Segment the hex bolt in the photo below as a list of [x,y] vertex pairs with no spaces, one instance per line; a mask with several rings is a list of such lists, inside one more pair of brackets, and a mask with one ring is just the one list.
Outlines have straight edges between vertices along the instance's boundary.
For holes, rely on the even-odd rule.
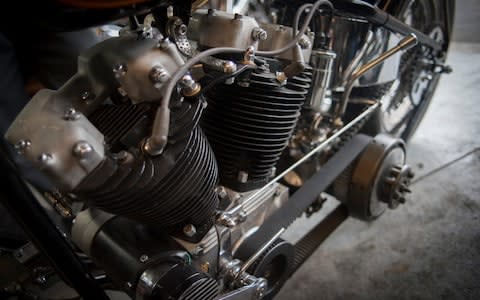
[[210,266],[209,262],[204,262],[200,264],[200,270],[205,273],[208,273],[210,268]]
[[238,174],[237,178],[239,182],[244,183],[246,183],[248,180],[248,173],[244,171],[240,171]]
[[78,157],[80,158],[84,158],[90,154],[92,151],[93,153],[93,148],[88,142],[84,141],[79,141],[81,142],[76,143],[73,148],[73,154]]
[[31,141],[27,139],[23,139],[21,140],[15,144],[14,148],[18,151],[16,152],[22,153],[28,148],[31,146]]
[[309,39],[307,37],[303,36],[302,36],[299,41],[300,42],[298,42],[300,46],[302,49],[306,49],[311,47],[311,43]]
[[285,73],[283,72],[278,72],[277,70],[276,75],[276,79],[282,86],[287,84],[287,77]]
[[150,80],[154,83],[162,83],[166,82],[169,78],[169,74],[167,70],[164,68],[160,66],[154,66],[150,71],[149,76]]
[[187,74],[188,75],[184,75],[180,81],[180,83],[182,87],[182,91],[183,95],[189,97],[194,96],[200,92],[201,90],[201,86],[192,79],[191,75]]
[[63,118],[68,121],[72,121],[77,120],[80,116],[80,114],[74,109],[76,108],[71,107],[65,111],[64,116]]
[[241,210],[238,215],[238,222],[242,223],[247,219],[248,215],[246,211],[245,210]]
[[83,93],[82,91],[81,98],[83,101],[87,101],[95,97],[94,96],[93,94],[92,94],[88,91],[84,91]]
[[145,254],[144,254],[140,256],[139,261],[142,263],[144,263],[148,261],[149,260],[149,256]]
[[189,237],[193,237],[197,232],[196,227],[192,224],[188,224],[184,226],[183,231],[184,234]]
[[222,63],[223,67],[223,72],[226,73],[232,73],[236,71],[237,69],[237,68],[236,64],[232,61],[226,61]]
[[47,281],[47,279],[45,275],[39,275],[41,276],[37,276],[35,279],[35,283],[39,285],[45,285]]
[[222,186],[218,186],[220,187],[217,187],[216,191],[218,195],[221,199],[225,199],[228,195],[226,189]]
[[234,19],[238,20],[243,18],[244,17],[240,14],[236,13],[234,15]]
[[275,176],[277,170],[275,166],[273,166],[270,171],[270,176],[273,177]]
[[127,66],[125,64],[121,63],[120,64],[116,64],[113,68],[113,72],[114,72],[116,78],[119,78],[123,76],[127,73]]
[[425,76],[421,77],[421,79],[423,82],[428,81],[429,81],[433,80],[433,76],[430,74],[426,74],[428,75],[423,75]]
[[257,27],[252,30],[252,39],[255,41],[262,40],[266,40],[268,37],[268,35],[266,31],[259,27]]
[[42,153],[38,158],[38,160],[42,163],[46,164],[47,163],[53,158],[51,154],[47,153]]
[[158,47],[161,49],[167,49],[170,45],[170,39],[169,41],[168,37],[166,37],[159,42]]
[[204,245],[198,245],[192,252],[193,255],[198,256],[203,256],[205,254],[204,251]]

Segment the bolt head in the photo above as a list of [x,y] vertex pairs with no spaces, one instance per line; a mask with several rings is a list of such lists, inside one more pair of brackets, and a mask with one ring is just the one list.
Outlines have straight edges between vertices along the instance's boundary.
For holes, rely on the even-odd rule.
[[197,232],[196,227],[192,224],[188,224],[184,226],[183,231],[184,234],[189,237],[193,237]]
[[208,273],[209,272],[209,268],[210,266],[209,262],[205,262],[201,264],[200,267],[201,271],[205,273]]
[[204,247],[203,245],[199,245],[193,250],[192,254],[196,256],[202,256],[206,253],[204,251]]
[[303,36],[302,36],[299,41],[300,42],[298,42],[301,48],[303,49],[307,49],[311,47],[311,43],[309,39],[307,37]]
[[92,94],[88,91],[84,91],[83,93],[82,91],[81,98],[83,101],[87,101],[95,97],[94,96],[93,94]]
[[189,97],[194,96],[200,92],[201,88],[201,86],[195,82],[191,76],[192,75],[187,74],[185,75],[184,75],[180,81],[180,83],[182,87],[182,91],[183,95]]
[[220,186],[216,188],[216,191],[219,197],[222,199],[226,198],[228,195],[226,189],[222,186]]
[[64,119],[68,121],[72,121],[77,120],[80,116],[80,115],[73,107],[68,109],[67,109],[64,114]]
[[238,20],[243,18],[244,17],[240,14],[236,13],[235,12],[234,19]]
[[114,72],[116,78],[119,78],[123,76],[127,73],[127,66],[125,64],[121,63],[120,64],[116,64],[113,68],[113,72]]
[[139,261],[142,263],[144,263],[148,261],[149,260],[149,256],[145,254],[144,254],[140,256]]
[[223,72],[226,73],[231,73],[235,72],[237,68],[236,64],[232,61],[227,61],[223,63]]
[[252,39],[256,41],[261,40],[266,40],[268,37],[268,35],[266,31],[259,27],[257,27],[252,30]]
[[170,45],[170,40],[166,37],[163,39],[162,40],[158,45],[159,48],[163,49],[167,49]]
[[282,85],[286,85],[287,83],[287,77],[285,73],[283,72],[276,72],[276,80]]
[[22,139],[16,143],[14,147],[15,149],[18,153],[22,153],[31,146],[31,141],[27,139]]
[[242,183],[246,183],[248,180],[248,173],[244,171],[240,171],[238,174],[238,181]]
[[80,158],[84,158],[90,154],[92,151],[93,153],[93,147],[88,143],[84,141],[79,141],[81,142],[76,143],[73,148],[73,154],[78,157]]
[[41,163],[46,164],[50,162],[53,158],[53,156],[49,153],[42,153],[38,158],[38,159]]
[[167,70],[160,66],[154,66],[151,70],[149,76],[151,81],[155,83],[162,83],[166,82],[169,78],[169,74]]

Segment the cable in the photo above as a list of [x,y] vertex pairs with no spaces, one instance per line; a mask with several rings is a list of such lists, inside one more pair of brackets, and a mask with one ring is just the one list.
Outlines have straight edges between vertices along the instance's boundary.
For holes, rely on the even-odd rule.
[[[171,97],[174,89],[177,83],[191,67],[206,57],[222,53],[240,54],[245,52],[245,49],[226,47],[219,47],[206,50],[197,54],[197,55],[189,60],[181,67],[177,70],[169,81],[165,89],[164,96],[157,110],[154,121],[151,135],[147,140],[143,149],[152,155],[157,155],[161,153],[167,142],[168,136],[170,117],[170,113],[169,106]],[[313,16],[320,5],[328,5],[334,7],[329,0],[319,0],[314,4],[301,29],[292,41],[285,46],[279,49],[268,51],[257,51],[256,55],[272,56],[280,54],[295,46],[306,31]]]
[[472,150],[464,154],[459,157],[452,160],[422,175],[416,178],[411,183],[411,185],[415,184],[422,180],[446,168],[471,155],[478,151],[480,151],[480,147],[477,147]]
[[224,75],[213,80],[207,84],[203,90],[205,93],[215,85],[226,80],[227,79],[238,76],[246,70],[249,69],[255,69],[256,67],[249,65],[245,65],[243,66],[234,72],[229,74]]

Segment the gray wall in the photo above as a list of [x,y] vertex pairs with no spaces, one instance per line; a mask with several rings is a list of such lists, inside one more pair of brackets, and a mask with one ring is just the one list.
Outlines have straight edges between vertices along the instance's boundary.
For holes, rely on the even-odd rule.
[[454,26],[454,32],[453,37],[454,41],[463,42],[469,42],[480,43],[480,0],[456,0],[456,18]]

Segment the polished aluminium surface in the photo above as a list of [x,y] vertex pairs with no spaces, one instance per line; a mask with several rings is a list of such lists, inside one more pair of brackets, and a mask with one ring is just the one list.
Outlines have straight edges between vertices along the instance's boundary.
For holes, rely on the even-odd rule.
[[202,240],[197,243],[192,243],[179,238],[174,239],[192,255],[192,264],[200,268],[208,263],[209,267],[208,271],[212,274],[220,268],[219,262],[227,256],[227,260],[232,258],[235,252],[246,239],[257,230],[270,215],[288,200],[288,188],[279,184],[275,184],[264,190],[256,197],[249,197],[254,191],[243,193],[238,193],[231,190],[225,189],[227,194],[223,197],[228,197],[232,203],[228,208],[217,213],[217,225],[211,228]]
[[325,50],[313,50],[311,55],[310,62],[312,66],[313,70],[312,87],[312,94],[305,104],[307,107],[312,109],[318,112],[322,112],[324,113],[328,111],[326,101],[332,101],[326,97],[327,93],[331,86],[332,77],[334,70],[333,70],[335,62],[336,55],[334,52]]
[[260,38],[256,36],[256,31],[258,34],[259,25],[255,19],[251,17],[238,14],[233,14],[218,10],[208,9],[210,10],[200,9],[193,14],[190,20],[188,31],[188,37],[197,42],[200,48],[230,47],[234,48],[245,49],[251,46],[257,47]]
[[58,97],[56,92],[49,90],[43,90],[37,93],[17,117],[6,133],[6,139],[12,144],[17,146],[17,151],[44,173],[57,185],[61,188],[70,190],[74,188],[105,159],[104,137],[86,117],[85,115],[74,108],[72,102]]
[[[268,51],[274,49],[278,49],[288,44],[294,37],[293,28],[287,26],[268,23],[261,23],[260,26],[267,34],[267,39],[259,41],[258,49]],[[303,35],[301,40],[301,44],[275,56],[274,57],[291,61],[308,62],[311,54],[313,42],[313,33],[310,32]]]
[[6,137],[9,142],[17,146],[17,150],[42,171],[62,190],[74,190],[105,158],[104,137],[86,117],[105,101],[116,90],[123,95],[127,95],[133,103],[159,101],[163,95],[162,89],[172,74],[184,63],[174,43],[165,40],[159,41],[155,39],[139,39],[128,34],[123,36],[106,40],[98,44],[79,57],[78,72],[57,91],[43,90],[36,94],[15,120],[7,132]]

